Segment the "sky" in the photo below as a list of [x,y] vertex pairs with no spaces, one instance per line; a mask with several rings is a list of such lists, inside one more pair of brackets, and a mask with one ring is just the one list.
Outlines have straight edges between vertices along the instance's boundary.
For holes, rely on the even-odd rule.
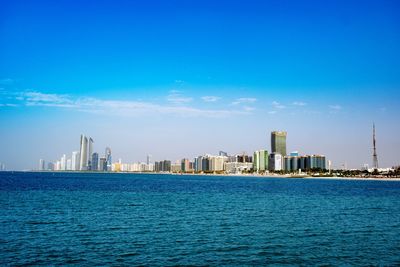
[[0,1],[0,150],[0,161],[10,170],[38,169],[39,159],[54,161],[79,149],[80,133],[93,137],[95,150],[102,155],[106,146],[111,147],[114,161],[121,158],[123,162],[145,161],[149,153],[153,160],[192,158],[206,153],[217,154],[220,150],[235,154],[263,149],[270,151],[270,132],[276,130],[287,131],[287,149],[302,154],[322,154],[332,161],[333,167],[359,168],[366,163],[372,166],[372,123],[376,123],[377,151],[380,168],[400,165],[400,104],[400,3],[396,1],[129,1]]

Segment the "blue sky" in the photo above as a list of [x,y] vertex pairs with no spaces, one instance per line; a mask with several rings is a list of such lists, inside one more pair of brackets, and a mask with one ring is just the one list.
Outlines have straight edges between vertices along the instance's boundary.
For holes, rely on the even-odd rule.
[[399,118],[400,72],[400,4],[396,1],[252,1],[208,1],[4,1],[0,0],[0,146],[4,152],[0,158],[10,169],[36,168],[39,158],[54,160],[78,148],[80,132],[94,137],[96,149],[102,154],[105,146],[111,146],[115,159],[120,157],[125,161],[144,161],[146,154],[152,154],[154,159],[176,159],[224,150],[233,154],[265,148],[270,150],[269,132],[273,130],[288,130],[288,149],[308,153],[325,154],[339,168],[345,161],[349,167],[358,167],[365,162],[371,164],[371,125],[374,120],[377,126],[379,160],[382,166],[400,164]]

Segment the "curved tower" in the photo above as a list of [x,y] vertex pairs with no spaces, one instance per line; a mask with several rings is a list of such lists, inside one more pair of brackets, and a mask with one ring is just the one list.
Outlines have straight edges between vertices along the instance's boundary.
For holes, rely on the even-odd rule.
[[88,140],[86,136],[82,134],[81,136],[80,145],[80,159],[79,170],[83,171],[88,169]]

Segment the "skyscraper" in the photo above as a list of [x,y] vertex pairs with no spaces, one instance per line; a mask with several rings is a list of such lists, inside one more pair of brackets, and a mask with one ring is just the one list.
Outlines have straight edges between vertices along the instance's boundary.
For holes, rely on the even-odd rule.
[[283,131],[274,131],[272,132],[271,133],[271,147],[272,153],[282,154],[280,155],[285,156],[286,156],[286,139],[287,133]]
[[111,150],[108,146],[105,151],[106,165],[106,171],[111,171],[112,169],[112,161]]
[[88,168],[88,140],[86,136],[82,134],[81,136],[80,145],[80,165],[79,170],[87,170]]
[[74,151],[73,153],[72,151],[71,164],[71,170],[76,171],[80,170],[80,155],[79,151]]
[[90,137],[89,136],[88,145],[88,170],[92,170],[93,166],[92,165],[92,160],[93,148],[93,144],[94,142],[92,138]]
[[91,166],[90,170],[95,171],[99,170],[98,169],[99,163],[98,164],[99,160],[99,156],[98,153],[94,152],[96,153],[92,153],[91,160]]
[[60,165],[61,163],[60,168],[60,170],[65,171],[67,166],[66,167],[67,163],[66,165],[67,161],[65,153],[61,158]]

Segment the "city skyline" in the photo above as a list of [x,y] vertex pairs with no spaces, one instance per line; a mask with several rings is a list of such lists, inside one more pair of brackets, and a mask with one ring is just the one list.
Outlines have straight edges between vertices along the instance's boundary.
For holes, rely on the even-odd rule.
[[376,149],[379,156],[379,168],[399,165],[400,141],[398,137],[400,108],[397,102],[400,96],[400,31],[399,4],[395,1],[378,1],[322,3],[313,1],[287,2],[254,1],[250,4],[228,1],[189,3],[178,1],[168,4],[161,1],[131,2],[121,1],[117,6],[108,1],[93,4],[86,2],[79,5],[62,1],[0,1],[0,117],[1,121],[0,144],[2,151],[0,162],[12,170],[35,169],[38,159],[56,159],[71,150],[80,151],[75,138],[83,132],[96,137],[96,147],[112,147],[114,159],[120,158],[134,162],[144,161],[149,153],[154,160],[191,158],[208,153],[218,154],[221,150],[233,154],[245,151],[248,155],[260,149],[270,150],[269,132],[280,129],[288,132],[287,153],[298,151],[302,154],[322,154],[333,161],[333,167],[360,168],[364,163],[372,165],[371,123],[376,123]]
[[283,131],[272,131],[270,139],[271,143],[270,154],[265,150],[254,151],[253,155],[248,155],[244,152],[241,154],[229,154],[224,151],[219,151],[218,155],[214,155],[207,153],[196,157],[192,160],[187,158],[183,158],[174,162],[169,159],[153,162],[150,160],[151,156],[147,154],[146,162],[131,162],[127,161],[123,162],[121,158],[113,162],[110,148],[106,147],[103,158],[93,148],[94,139],[83,134],[80,137],[80,151],[73,151],[70,159],[64,153],[60,160],[50,161],[46,166],[44,158],[39,160],[39,164],[38,171],[66,171],[125,172],[156,172],[179,173],[214,173],[239,174],[243,173],[264,174],[269,172],[273,172],[297,174],[303,171],[316,173],[322,171],[331,173],[331,161],[326,159],[325,155],[301,155],[298,151],[294,151],[287,155],[286,152],[286,142],[287,132]]

